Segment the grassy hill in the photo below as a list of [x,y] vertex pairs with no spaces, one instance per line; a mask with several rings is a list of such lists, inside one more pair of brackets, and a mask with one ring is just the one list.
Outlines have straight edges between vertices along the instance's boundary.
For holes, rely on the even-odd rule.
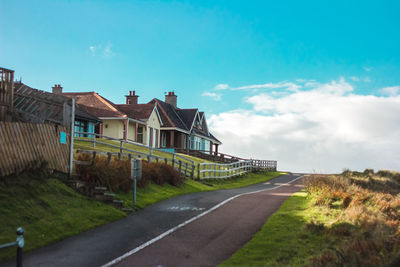
[[346,171],[341,175],[327,176],[315,175],[310,177],[305,181],[306,189],[290,197],[267,221],[261,230],[242,248],[220,266],[400,266],[400,174],[387,171],[380,171],[375,173],[371,170],[367,170],[363,173]]

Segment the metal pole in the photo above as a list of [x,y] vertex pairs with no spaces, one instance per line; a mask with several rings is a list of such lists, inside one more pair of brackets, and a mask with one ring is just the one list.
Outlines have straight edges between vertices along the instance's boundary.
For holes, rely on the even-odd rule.
[[16,266],[18,267],[22,267],[22,256],[23,250],[22,250],[24,246],[24,239],[23,235],[24,233],[24,229],[20,227],[17,230],[17,234],[18,236],[16,241],[17,243],[17,249]]
[[70,148],[69,167],[69,177],[73,176],[72,175],[73,167],[73,152],[74,134],[74,130],[75,112],[75,99],[72,98],[71,101],[71,121],[70,140]]

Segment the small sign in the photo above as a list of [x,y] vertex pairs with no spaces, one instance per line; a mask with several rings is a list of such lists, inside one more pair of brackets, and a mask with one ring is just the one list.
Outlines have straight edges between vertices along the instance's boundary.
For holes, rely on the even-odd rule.
[[67,143],[66,141],[67,137],[66,139],[66,133],[64,132],[60,132],[60,143],[62,144],[66,144]]

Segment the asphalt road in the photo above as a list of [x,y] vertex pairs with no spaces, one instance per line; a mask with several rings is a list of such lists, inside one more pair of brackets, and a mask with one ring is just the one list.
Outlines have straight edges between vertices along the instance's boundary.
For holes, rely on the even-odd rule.
[[[118,264],[125,266],[212,266],[227,258],[251,238],[254,233],[258,231],[270,214],[272,214],[289,195],[300,189],[294,184],[290,186],[284,184],[299,178],[300,174],[280,176],[265,183],[249,186],[244,188],[196,193],[177,197],[155,204],[137,212],[133,213],[126,218],[85,232],[81,234],[33,251],[24,254],[24,266],[98,266]],[[1,266],[15,266],[15,259],[0,265]],[[224,236],[221,242],[214,242],[220,236]],[[200,262],[200,258],[206,258],[208,262]],[[179,261],[168,261],[169,258],[175,258]],[[257,193],[246,194],[260,190],[265,190]],[[233,222],[238,222],[235,227],[231,226]],[[257,211],[245,214],[252,210]],[[230,248],[222,251],[224,247]]]

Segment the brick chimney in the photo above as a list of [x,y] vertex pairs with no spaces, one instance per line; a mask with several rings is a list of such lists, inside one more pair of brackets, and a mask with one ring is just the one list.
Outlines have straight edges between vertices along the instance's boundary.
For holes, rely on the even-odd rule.
[[60,84],[55,84],[52,88],[52,93],[55,94],[60,94],[61,96],[62,92],[63,86],[62,88]]
[[176,109],[177,105],[177,95],[175,95],[173,91],[172,92],[168,92],[167,96],[166,94],[165,97],[165,102],[175,107]]
[[136,95],[135,96],[135,91],[129,91],[129,95],[126,95],[126,104],[134,105],[138,104],[138,97],[140,96]]

